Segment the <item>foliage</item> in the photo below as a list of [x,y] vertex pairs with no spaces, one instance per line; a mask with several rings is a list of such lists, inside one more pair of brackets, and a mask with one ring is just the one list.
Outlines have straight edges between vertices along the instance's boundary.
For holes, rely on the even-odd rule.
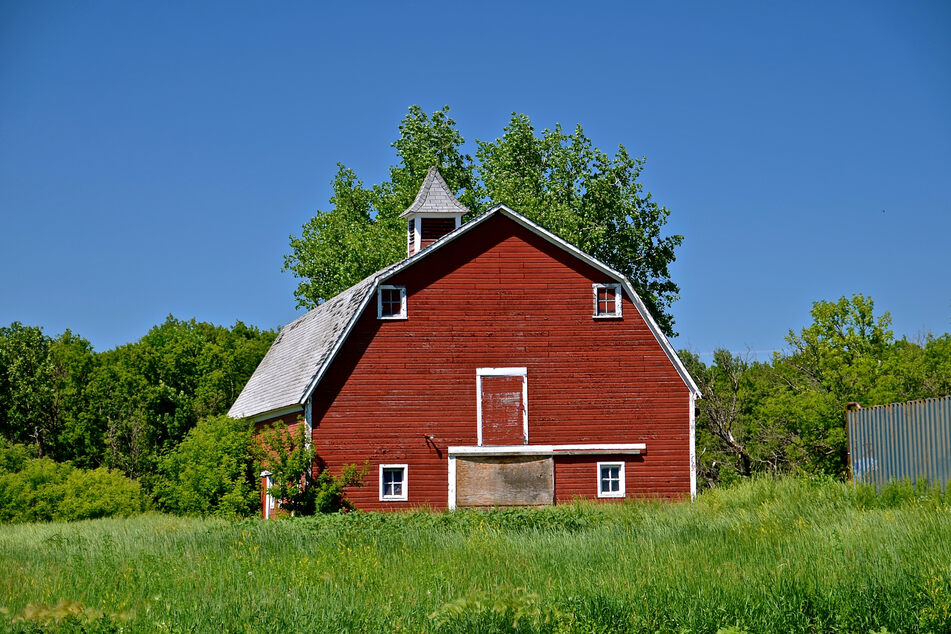
[[[231,521],[146,515],[124,520],[0,527],[0,554],[5,574],[0,577],[0,603],[6,610],[0,629],[28,628],[29,622],[11,622],[31,604],[39,614],[60,604],[91,606],[122,623],[126,630],[226,631],[645,632],[871,632],[946,632],[951,626],[951,494],[935,489],[910,494],[907,488],[890,497],[825,478],[754,478],[735,486],[704,491],[695,502],[602,504],[580,503],[550,508],[458,513],[354,513],[319,515],[292,522]],[[583,520],[564,530],[550,518],[564,514]]]
[[54,432],[51,412],[54,395],[52,365],[49,353],[50,341],[39,328],[24,326],[18,322],[14,322],[8,327],[0,327],[0,434],[9,441],[16,443],[34,443],[41,452],[47,449],[50,443],[48,436]]
[[697,416],[698,476],[710,487],[759,473],[791,473],[830,474],[843,478],[847,473],[845,406],[854,401],[872,405],[943,396],[951,392],[951,336],[928,337],[920,344],[894,339],[888,312],[876,316],[872,299],[861,295],[813,303],[812,323],[798,332],[788,332],[789,352],[777,354],[768,362],[753,362],[724,350],[716,350],[711,366],[704,365],[697,356],[686,352],[681,355],[703,393]]
[[664,332],[673,335],[671,304],[678,297],[678,286],[670,279],[669,266],[675,259],[675,250],[682,242],[682,235],[663,237],[660,232],[670,212],[657,204],[639,180],[647,159],[631,157],[622,144],[612,157],[593,145],[579,124],[569,135],[559,125],[538,135],[527,116],[514,114],[502,137],[490,142],[480,141],[477,153],[477,195],[480,200],[505,204],[625,275],[631,282]]
[[160,508],[179,515],[216,515],[226,517],[246,517],[254,515],[260,507],[259,490],[251,451],[252,425],[246,421],[233,419],[222,415],[203,418],[186,435],[184,439],[175,449],[162,459],[155,487],[155,496]]
[[365,277],[406,256],[406,226],[399,216],[413,201],[430,166],[440,166],[442,176],[454,191],[464,189],[463,204],[478,205],[473,196],[472,158],[460,152],[464,140],[455,127],[455,121],[448,116],[449,107],[427,114],[414,105],[400,125],[400,138],[393,143],[400,163],[390,168],[388,181],[366,188],[353,171],[340,163],[334,179],[330,210],[322,211],[303,225],[300,237],[290,236],[292,252],[285,256],[284,267],[301,280],[295,293],[298,306],[311,307],[353,285]]
[[267,350],[276,333],[236,323],[231,329],[200,322],[178,320],[170,316],[138,341],[103,353],[95,353],[87,340],[68,331],[53,339],[37,328],[15,323],[0,329],[0,436],[11,442],[31,445],[37,455],[87,468],[106,466],[140,479],[149,489],[162,455],[170,452],[201,417],[225,413]]
[[270,471],[272,483],[267,492],[278,501],[283,512],[292,516],[334,512],[354,509],[353,505],[345,496],[345,487],[350,486],[362,486],[369,468],[369,462],[359,469],[353,464],[345,465],[340,475],[333,475],[325,468],[314,478],[316,454],[310,441],[306,436],[307,429],[302,418],[295,425],[289,426],[279,421],[263,429],[256,444],[252,445],[257,455],[257,463],[262,471]]
[[21,446],[0,447],[0,513],[0,522],[69,521],[117,516],[127,516],[143,511],[146,502],[139,484],[117,472],[102,468],[91,470],[76,469],[67,463],[58,463],[48,458],[25,458],[25,449]]
[[570,135],[559,126],[537,135],[527,115],[514,114],[502,137],[491,141],[477,141],[476,159],[462,152],[464,141],[447,106],[429,115],[414,105],[400,124],[400,137],[393,144],[399,162],[390,168],[389,180],[367,189],[352,170],[339,164],[329,208],[304,224],[300,237],[290,237],[291,253],[285,256],[284,269],[301,279],[295,294],[299,306],[312,307],[405,256],[405,224],[398,217],[412,202],[430,166],[438,166],[447,183],[475,217],[494,203],[504,203],[627,275],[665,333],[673,334],[673,318],[669,309],[679,290],[669,277],[669,266],[683,237],[660,235],[670,211],[656,204],[638,181],[646,160],[631,157],[622,145],[612,157],[595,147],[579,125]]
[[147,484],[157,468],[160,456],[172,450],[202,416],[225,414],[273,340],[274,333],[247,326],[238,321],[232,329],[194,321],[180,321],[170,316],[164,323],[151,329],[140,341],[103,353],[101,370],[91,380],[90,389],[99,408],[98,419],[103,428],[106,441],[104,460],[107,465],[121,469],[132,477],[142,477]]

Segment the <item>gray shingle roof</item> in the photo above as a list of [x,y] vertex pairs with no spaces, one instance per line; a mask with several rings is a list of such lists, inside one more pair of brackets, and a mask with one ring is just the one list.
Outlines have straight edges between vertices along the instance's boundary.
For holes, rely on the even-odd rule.
[[375,282],[382,271],[374,274],[315,308],[284,327],[227,414],[233,417],[248,417],[299,404],[315,375],[328,359],[351,319],[355,317],[360,307],[375,287]]
[[433,166],[429,170],[417,195],[412,205],[403,212],[399,217],[406,217],[412,215],[430,215],[465,214],[470,211],[456,199],[446,182],[438,171],[437,167]]

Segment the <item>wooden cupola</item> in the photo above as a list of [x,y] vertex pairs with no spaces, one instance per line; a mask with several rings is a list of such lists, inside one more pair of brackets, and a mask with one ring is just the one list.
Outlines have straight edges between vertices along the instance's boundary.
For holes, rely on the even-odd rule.
[[413,203],[399,217],[407,219],[407,255],[411,256],[462,225],[462,216],[470,211],[457,200],[436,167],[432,166],[429,170]]

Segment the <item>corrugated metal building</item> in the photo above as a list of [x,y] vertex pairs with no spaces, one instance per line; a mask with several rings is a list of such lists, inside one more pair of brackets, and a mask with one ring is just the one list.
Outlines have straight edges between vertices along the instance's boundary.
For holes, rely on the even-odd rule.
[[951,396],[937,398],[865,408],[851,405],[847,412],[849,460],[854,481],[880,486],[891,480],[909,479],[913,482],[923,478],[933,485],[946,486],[951,478]]

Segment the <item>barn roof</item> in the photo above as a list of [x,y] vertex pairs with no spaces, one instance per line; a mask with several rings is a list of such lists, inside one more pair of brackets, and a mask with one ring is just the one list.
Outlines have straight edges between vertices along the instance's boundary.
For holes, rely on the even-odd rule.
[[497,214],[507,217],[553,244],[572,254],[622,285],[630,299],[692,394],[700,396],[699,389],[673,348],[626,277],[506,206],[498,205],[479,217],[465,224],[413,255],[373,274],[284,327],[229,412],[229,416],[265,418],[288,408],[300,409],[321,379],[358,318],[375,293],[379,285]]
[[432,216],[443,216],[468,213],[469,209],[460,203],[453,194],[448,185],[439,172],[437,167],[433,166],[429,170],[414,201],[399,217],[407,217],[411,215]]

